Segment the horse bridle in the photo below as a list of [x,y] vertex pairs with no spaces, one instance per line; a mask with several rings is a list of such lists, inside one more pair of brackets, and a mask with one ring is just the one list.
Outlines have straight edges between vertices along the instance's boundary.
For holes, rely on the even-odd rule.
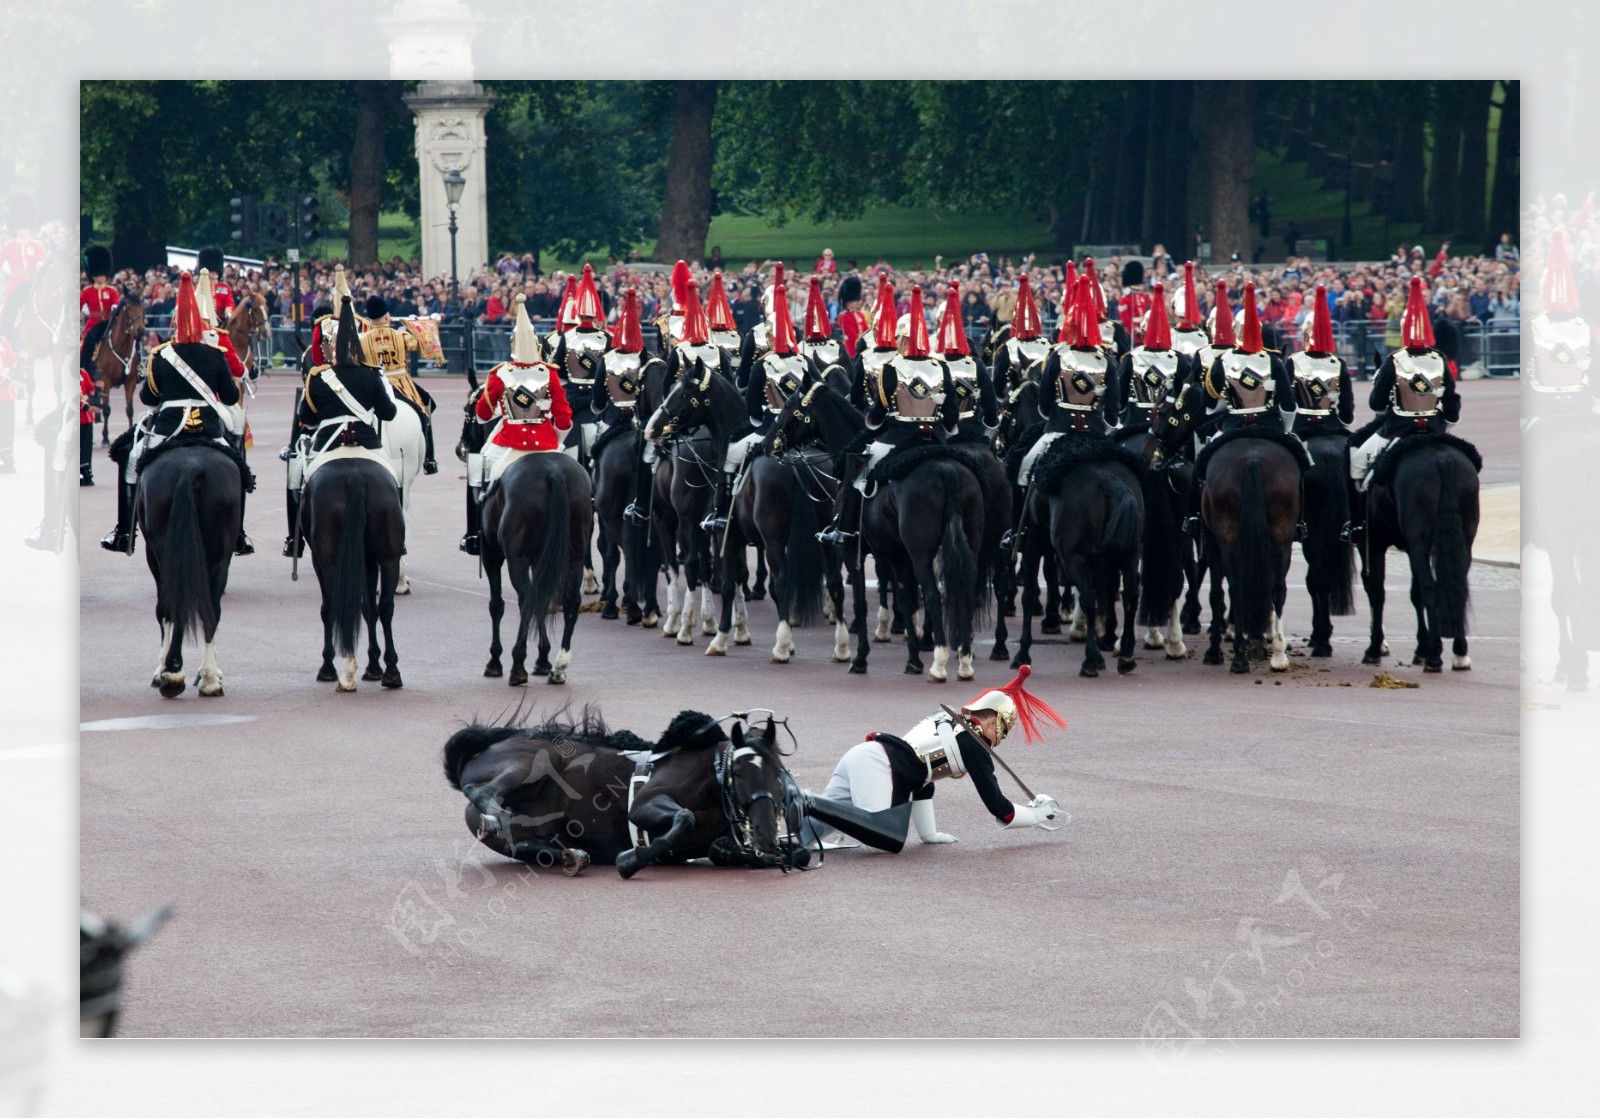
[[[660,438],[665,439],[677,434],[684,418],[700,408],[709,408],[711,403],[709,392],[713,372],[702,363],[703,375],[697,382],[692,382],[686,377],[680,380],[665,397],[660,407],[667,415],[660,429]],[[689,401],[686,407],[680,408],[669,407],[675,399],[685,398]],[[693,393],[702,393],[706,395],[697,396]]]
[[[785,767],[779,767],[784,796],[781,810],[770,788],[762,788],[752,794],[744,804],[740,804],[736,790],[735,762],[746,757],[760,757],[760,751],[754,746],[735,746],[730,737],[718,750],[713,759],[713,768],[731,838],[742,854],[758,859],[768,857],[757,848],[750,819],[750,810],[760,800],[772,802],[775,819],[782,817],[787,835],[798,838],[804,817],[802,793]],[[753,709],[734,713],[714,721],[712,725],[731,720],[747,722],[752,711],[765,712],[795,740],[786,720],[776,720],[772,709]],[[786,853],[780,843],[777,858],[779,867],[785,875],[792,869]]]
[[119,307],[116,315],[110,322],[102,342],[123,367],[124,380],[129,377],[131,368],[135,362],[138,353],[140,331],[130,326],[129,330],[131,343],[128,355],[125,359],[115,350],[114,335],[117,326],[133,303],[123,303]]

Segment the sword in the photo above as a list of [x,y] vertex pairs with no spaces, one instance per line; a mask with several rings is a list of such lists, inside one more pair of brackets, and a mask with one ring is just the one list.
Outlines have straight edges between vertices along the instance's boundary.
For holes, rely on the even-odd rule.
[[[991,756],[1008,774],[1031,800],[1037,799],[1036,795],[1008,764],[993,746],[989,746],[980,728],[959,711],[941,703],[940,708],[962,729],[973,735],[980,743],[984,743]],[[1061,825],[1037,824],[1043,830],[1058,831]]]

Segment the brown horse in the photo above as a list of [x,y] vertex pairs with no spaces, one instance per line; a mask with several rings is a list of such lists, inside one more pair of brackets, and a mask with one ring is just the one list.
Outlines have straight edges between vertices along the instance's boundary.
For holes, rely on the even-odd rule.
[[265,299],[261,294],[252,292],[244,295],[230,315],[225,328],[234,349],[245,365],[249,376],[253,380],[256,374],[256,356],[251,343],[254,338],[267,336],[271,333]]
[[144,308],[137,294],[127,292],[107,326],[96,325],[85,337],[83,366],[93,370],[98,391],[106,405],[102,414],[102,446],[109,445],[110,391],[121,386],[125,397],[125,411],[129,428],[133,426],[133,402],[140,375],[139,355],[145,329]]

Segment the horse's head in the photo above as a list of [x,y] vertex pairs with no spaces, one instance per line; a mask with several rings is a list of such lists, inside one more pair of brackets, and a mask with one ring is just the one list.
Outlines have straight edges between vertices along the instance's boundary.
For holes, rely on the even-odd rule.
[[1003,453],[1004,448],[1015,444],[1025,431],[1043,418],[1039,410],[1040,389],[1037,381],[1027,380],[1010,391],[1001,410],[997,453]]
[[808,377],[806,385],[790,395],[763,440],[763,450],[770,455],[778,454],[787,448],[801,447],[821,437],[815,414],[818,399],[829,390],[826,382]]
[[645,433],[646,440],[653,442],[673,435],[706,422],[711,410],[714,371],[697,356],[691,364],[684,365],[679,376],[649,420]]
[[139,295],[135,292],[127,292],[122,298],[118,314],[124,331],[141,335],[145,326],[144,308]]
[[266,333],[269,326],[265,300],[259,293],[245,293],[237,304],[229,320],[228,327],[230,334],[241,334],[245,338]]
[[780,842],[780,834],[798,835],[799,817],[794,784],[777,748],[776,721],[770,714],[759,734],[747,733],[744,724],[736,722],[732,728],[726,790],[726,806],[736,837],[748,854],[754,856],[764,864],[787,867],[786,853]]
[[1205,414],[1200,386],[1192,381],[1187,383],[1175,398],[1169,398],[1161,402],[1156,409],[1152,430],[1162,450],[1171,456],[1179,453]]

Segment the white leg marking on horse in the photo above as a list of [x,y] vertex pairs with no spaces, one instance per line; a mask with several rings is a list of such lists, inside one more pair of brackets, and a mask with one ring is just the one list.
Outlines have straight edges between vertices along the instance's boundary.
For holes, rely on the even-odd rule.
[[842,663],[850,660],[849,640],[849,633],[848,626],[841,620],[835,620],[835,639],[832,660],[837,663]]
[[771,650],[771,663],[787,663],[794,652],[791,627],[788,622],[780,620],[776,632],[775,644]]
[[560,684],[565,682],[567,670],[571,662],[571,652],[567,649],[560,649],[554,656],[548,680],[550,684]]
[[707,646],[705,656],[722,656],[726,655],[728,640],[728,635],[722,631],[717,631]]
[[1165,642],[1164,635],[1159,627],[1150,626],[1146,630],[1142,642],[1144,648],[1151,650],[1164,647]]
[[1271,635],[1270,646],[1271,652],[1269,664],[1271,670],[1279,672],[1284,671],[1288,668],[1289,661],[1286,652],[1286,640],[1279,615],[1274,611],[1269,618],[1269,631]]
[[222,677],[215,644],[214,642],[207,642],[204,647],[199,694],[206,697],[219,697],[224,695]]
[[1074,641],[1086,641],[1088,631],[1086,615],[1081,606],[1077,604],[1073,611],[1069,632],[1069,640]]
[[1165,655],[1168,660],[1182,660],[1187,658],[1188,651],[1182,635],[1181,613],[1183,602],[1183,597],[1181,593],[1174,602],[1166,630]]
[[588,595],[598,594],[600,589],[594,570],[586,565],[583,569],[582,593]]
[[824,597],[823,609],[822,611],[824,620],[831,622],[836,621],[836,614],[831,595]]
[[879,605],[875,631],[872,639],[878,643],[885,643],[889,641],[891,634],[891,614],[887,607]]
[[165,665],[171,642],[172,626],[168,623],[161,623],[162,632],[158,652],[158,662],[157,667],[153,674],[152,685],[159,686],[165,671]]
[[945,682],[948,678],[947,667],[950,653],[948,646],[936,646],[933,651],[932,662],[927,674],[927,679],[931,682]]
[[398,596],[411,595],[411,587],[407,575],[406,561],[403,556],[399,562],[399,574],[394,593]]
[[748,626],[747,608],[743,591],[740,587],[736,592],[732,609],[733,631],[734,644],[742,646],[751,644],[752,640]]
[[975,672],[973,655],[969,653],[959,655],[957,678],[964,681],[973,679]]
[[1467,670],[1471,668],[1471,659],[1469,655],[1456,655],[1452,654],[1451,665],[1453,670]]
[[[718,609],[716,600],[708,583],[701,586],[700,615],[703,620],[702,625],[702,632],[706,635],[714,635],[717,631],[717,625]],[[737,612],[737,597],[735,609]]]
[[676,635],[677,643],[681,645],[692,645],[694,640],[694,631],[699,619],[699,597],[696,591],[692,589],[687,592],[687,602],[684,608],[680,627]]
[[682,573],[680,569],[670,571],[667,586],[667,611],[662,621],[662,637],[667,638],[675,636],[681,620],[682,606],[680,584]]
[[352,653],[338,658],[338,680],[336,686],[336,692],[355,692],[357,688],[356,680],[357,668],[357,656]]

